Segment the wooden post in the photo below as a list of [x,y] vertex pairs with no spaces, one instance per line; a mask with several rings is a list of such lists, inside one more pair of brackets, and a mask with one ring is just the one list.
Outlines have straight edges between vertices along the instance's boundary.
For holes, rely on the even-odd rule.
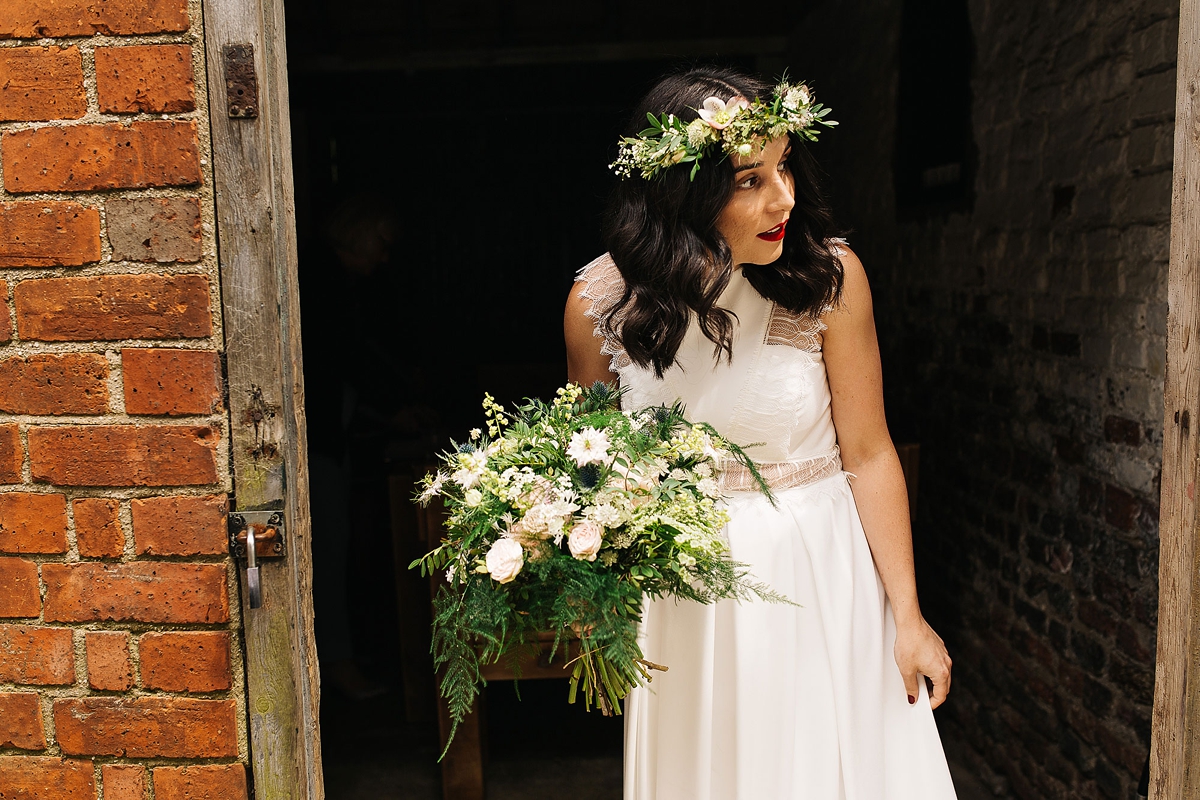
[[1200,576],[1198,570],[1196,482],[1198,467],[1197,431],[1200,426],[1200,269],[1200,108],[1196,105],[1200,75],[1200,0],[1182,0],[1180,8],[1169,285],[1160,536],[1159,608],[1156,674],[1152,727],[1150,800],[1173,800],[1200,796],[1200,744],[1197,740],[1197,715],[1200,711],[1200,636]]
[[296,245],[285,46],[282,0],[204,0],[203,4],[224,326],[225,331],[236,511],[281,510],[285,515],[286,555],[281,562],[262,561],[263,607],[254,609],[243,603],[251,757],[256,797],[260,800],[321,800],[323,793],[318,715],[319,679],[313,631],[308,483],[300,341]]

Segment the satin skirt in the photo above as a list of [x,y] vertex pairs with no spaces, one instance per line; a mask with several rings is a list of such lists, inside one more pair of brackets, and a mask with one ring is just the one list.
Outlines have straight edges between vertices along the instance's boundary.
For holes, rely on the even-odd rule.
[[923,677],[916,703],[911,706],[893,652],[896,633],[894,617],[859,518],[844,471],[815,483],[778,492],[778,510],[757,493],[737,493],[727,502],[732,518],[726,529],[733,559],[749,564],[755,576],[802,606],[726,601],[711,605],[665,600],[647,602],[639,635],[646,659],[670,667],[647,687],[636,688],[626,700],[624,800],[953,800],[956,796]]

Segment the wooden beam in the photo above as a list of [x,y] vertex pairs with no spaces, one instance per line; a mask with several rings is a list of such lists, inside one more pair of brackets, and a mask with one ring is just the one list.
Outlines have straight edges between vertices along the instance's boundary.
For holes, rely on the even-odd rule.
[[[286,554],[282,561],[262,561],[263,607],[254,610],[243,604],[251,759],[256,797],[320,800],[323,796],[318,715],[319,683],[313,629],[307,463],[301,361],[295,224],[282,0],[203,0],[220,269],[230,408],[235,510],[281,510],[285,512]],[[232,116],[226,86],[226,52],[229,45],[249,45],[257,83],[258,113]]]
[[1180,7],[1172,212],[1168,298],[1168,315],[1160,533],[1159,609],[1155,693],[1153,707],[1150,800],[1169,800],[1200,796],[1200,744],[1197,740],[1197,714],[1200,710],[1200,636],[1200,578],[1197,561],[1197,432],[1200,428],[1200,187],[1200,110],[1197,93],[1200,80],[1200,0],[1182,0]]
[[[503,66],[596,63],[741,55],[746,56],[780,55],[786,52],[789,39],[784,36],[710,39],[615,42],[547,46],[418,51],[354,58],[324,55],[298,61],[293,65],[296,73],[307,74],[378,71],[401,71],[410,72]],[[372,47],[363,45],[362,53],[386,52],[387,47]]]

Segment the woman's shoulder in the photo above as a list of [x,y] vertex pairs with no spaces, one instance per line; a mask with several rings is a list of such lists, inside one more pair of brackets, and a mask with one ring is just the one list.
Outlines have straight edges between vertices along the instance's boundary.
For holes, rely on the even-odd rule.
[[625,284],[620,272],[609,253],[605,253],[584,266],[577,272],[573,294],[580,310],[589,318],[598,324],[604,319],[624,294]]
[[565,323],[569,360],[572,352],[591,354],[597,340],[601,343],[596,355],[603,358],[610,374],[616,374],[617,370],[629,364],[629,359],[615,334],[619,322],[615,319],[607,324],[614,308],[624,295],[625,283],[610,254],[606,253],[579,269],[567,306]]

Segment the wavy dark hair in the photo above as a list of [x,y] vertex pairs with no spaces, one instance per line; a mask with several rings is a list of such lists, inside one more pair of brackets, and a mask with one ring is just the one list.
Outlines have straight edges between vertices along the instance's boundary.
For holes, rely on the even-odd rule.
[[[703,334],[714,343],[714,358],[732,358],[733,313],[716,305],[734,270],[730,248],[716,228],[717,219],[732,195],[735,185],[733,164],[729,158],[706,158],[692,182],[687,167],[668,169],[650,181],[637,176],[618,181],[610,197],[603,234],[608,250],[624,280],[624,293],[604,322],[606,334],[620,341],[632,362],[654,370],[659,377],[673,364],[694,313]],[[825,243],[839,233],[819,182],[817,165],[799,137],[794,134],[788,164],[795,182],[795,199],[781,256],[776,262],[747,269],[745,275],[758,293],[797,314],[814,315],[839,300],[843,282],[843,267]],[[647,113],[670,113],[691,122],[705,99],[713,95],[727,101],[737,95],[768,99],[773,88],[757,78],[723,67],[698,67],[667,75],[658,81],[637,106],[626,133],[632,137],[646,127]]]

